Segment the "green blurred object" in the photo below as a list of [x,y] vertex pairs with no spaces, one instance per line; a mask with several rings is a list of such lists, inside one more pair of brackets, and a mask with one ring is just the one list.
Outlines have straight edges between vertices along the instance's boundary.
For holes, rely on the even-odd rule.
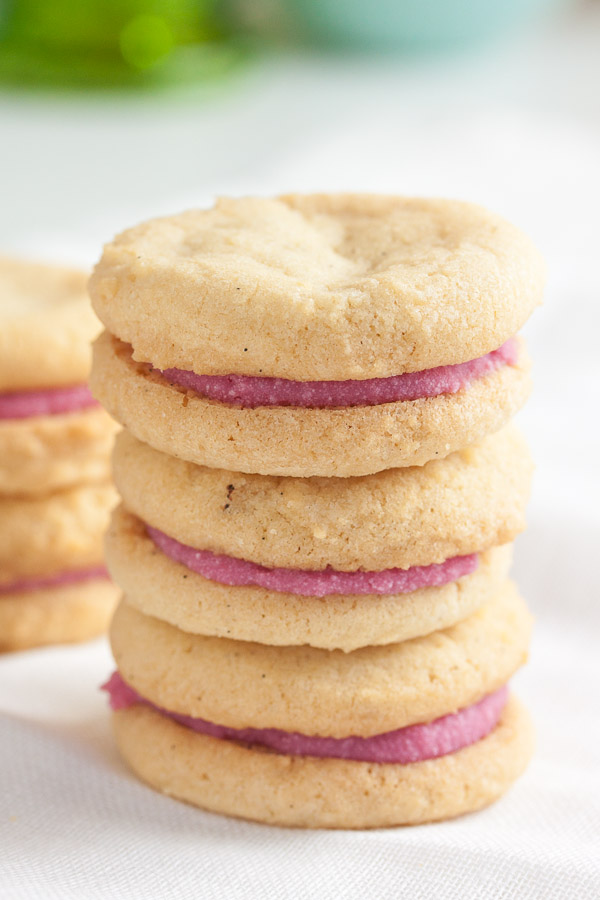
[[172,31],[166,21],[159,16],[146,14],[134,17],[121,31],[119,37],[120,50],[124,60],[133,68],[143,70],[153,66],[162,59],[168,56],[175,44],[175,38]]
[[219,0],[14,0],[4,4],[0,1],[0,81],[32,86],[116,87],[171,84],[215,78],[229,70],[242,55],[241,46],[224,22],[219,10]]
[[570,0],[367,0],[281,0],[307,39],[330,45],[349,46],[365,49],[373,48],[415,50],[465,46],[512,31],[532,20],[544,10],[551,10],[564,4]]

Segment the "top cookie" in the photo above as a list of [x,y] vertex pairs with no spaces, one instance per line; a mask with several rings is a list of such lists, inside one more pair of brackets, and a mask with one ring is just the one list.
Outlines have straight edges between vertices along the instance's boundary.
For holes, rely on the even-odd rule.
[[99,331],[99,324],[90,306],[86,291],[86,275],[81,271],[0,257],[0,392],[8,392],[79,384],[87,380],[91,363],[90,343]]
[[299,380],[356,380],[397,375],[475,359],[495,349],[516,333],[540,301],[544,276],[542,260],[527,237],[511,224],[475,205],[457,201],[346,194],[220,199],[212,210],[196,210],[148,222],[123,233],[107,246],[89,284],[95,309],[109,331],[133,346],[134,357],[162,369],[177,368],[201,374],[245,374]]

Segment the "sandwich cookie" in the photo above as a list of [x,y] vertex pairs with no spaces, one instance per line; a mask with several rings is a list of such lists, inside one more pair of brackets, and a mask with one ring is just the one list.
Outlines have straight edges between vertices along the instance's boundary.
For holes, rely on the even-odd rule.
[[540,300],[543,275],[541,260],[527,238],[509,224],[472,204],[362,195],[317,195],[219,201],[215,208],[148,222],[121,235],[106,249],[89,285],[95,307],[109,332],[97,341],[91,386],[103,405],[138,437],[160,450],[197,463],[253,473],[295,476],[351,476],[426,462],[468,445],[499,429],[524,401],[529,390],[528,363],[521,343],[513,337]]
[[0,259],[0,495],[29,495],[45,493],[87,481],[105,481],[109,474],[108,458],[116,425],[93,398],[86,385],[91,359],[90,343],[98,331],[98,322],[90,308],[85,289],[85,275],[81,272],[14,260]]
[[444,628],[469,615],[493,595],[506,576],[511,548],[498,546],[512,540],[523,527],[532,464],[520,435],[512,428],[486,439],[481,445],[429,464],[350,479],[291,479],[234,473],[200,467],[159,453],[123,431],[117,440],[114,457],[115,478],[126,506],[115,513],[106,544],[107,562],[116,581],[122,586],[131,605],[190,632],[284,645],[301,644],[348,651],[370,644],[392,643]]
[[301,479],[243,474],[193,465],[155,450],[123,431],[116,440],[113,462],[114,479],[126,509],[149,526],[190,547],[245,560],[261,566],[309,570],[370,571],[437,564],[511,541],[525,526],[524,512],[530,489],[532,462],[521,434],[511,426],[479,444],[424,466],[390,470],[370,476],[342,479]]
[[91,389],[110,415],[140,439],[163,452],[209,467],[225,466],[233,471],[299,477],[346,477],[374,473],[393,467],[420,465],[471,444],[502,427],[524,403],[530,391],[529,364],[522,342],[514,343],[513,362],[454,395],[442,394],[431,399],[329,409],[261,406],[250,408],[213,401],[165,379],[146,363],[133,361],[130,346],[105,333],[94,344],[94,364],[90,378]]
[[489,734],[454,752],[426,760],[404,764],[381,764],[342,759],[284,755],[236,740],[221,740],[198,732],[142,703],[114,712],[114,730],[121,755],[141,779],[163,793],[214,812],[270,824],[310,828],[360,829],[416,824],[450,818],[485,807],[500,797],[523,772],[533,752],[533,733],[529,715],[512,695]]
[[506,581],[497,596],[469,618],[445,630],[397,644],[362,648],[349,653],[306,647],[278,647],[189,634],[155,618],[140,613],[123,600],[115,613],[110,633],[113,655],[124,682],[161,709],[233,728],[269,728],[308,735],[335,738],[368,737],[435,719],[473,704],[502,687],[526,659],[532,619],[513,585]]
[[73,488],[39,498],[0,498],[0,651],[17,650],[48,644],[87,640],[105,631],[118,598],[118,589],[111,581],[103,560],[103,536],[116,495],[112,485],[100,484]]
[[[127,595],[128,603],[143,613],[159,618],[188,632],[272,645],[301,645],[349,651],[365,646],[394,643],[445,628],[467,617],[496,594],[507,575],[512,555],[510,544],[456,559],[450,565],[419,567],[396,571],[408,576],[403,585],[396,584],[380,593],[349,593],[357,588],[351,584],[341,593],[331,593],[332,588],[325,584],[322,590],[330,592],[315,596],[314,584],[307,585],[308,594],[298,593],[298,583],[292,580],[287,590],[261,587],[243,572],[240,580],[232,569],[231,558],[217,558],[218,572],[206,577],[161,550],[141,521],[122,507],[115,511],[106,539],[106,559],[112,576]],[[282,573],[306,576],[301,570],[278,570]],[[420,567],[421,587],[416,587],[415,574]],[[427,585],[425,575],[434,574],[433,584]]]
[[[314,827],[372,827],[435,820],[478,808],[499,796],[523,769],[531,752],[531,733],[526,715],[507,693],[505,683],[525,657],[530,625],[528,613],[509,583],[493,603],[463,623],[439,633],[391,647],[362,649],[350,654],[330,653],[310,648],[272,648],[190,636],[120,605],[112,626],[112,643],[119,670],[107,685],[115,711],[115,727],[121,752],[140,776],[160,790],[208,809],[266,822]],[[157,669],[140,650],[151,639]],[[236,690],[237,679],[245,679],[244,689]],[[178,679],[176,691],[168,682]]]

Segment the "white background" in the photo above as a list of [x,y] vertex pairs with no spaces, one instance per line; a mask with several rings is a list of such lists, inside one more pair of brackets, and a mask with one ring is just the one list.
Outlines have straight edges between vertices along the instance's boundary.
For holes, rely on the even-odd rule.
[[129,777],[113,750],[105,701],[96,688],[112,667],[105,642],[0,658],[0,850],[0,898],[133,898],[378,898],[533,898],[596,900],[600,895],[600,650],[599,412],[600,6],[590,5],[513,40],[457,58],[403,61],[291,56],[258,61],[216,91],[129,99],[52,98],[0,94],[0,249],[92,264],[113,232],[148,216],[209,202],[215,193],[348,189],[451,196],[478,201],[513,219],[533,236],[549,261],[547,301],[525,329],[535,363],[536,393],[520,417],[538,464],[527,533],[518,540],[515,574],[538,619],[530,664],[515,680],[536,719],[539,747],[529,771],[504,800],[486,812],[441,825],[357,834],[284,831],[211,816],[158,796]]

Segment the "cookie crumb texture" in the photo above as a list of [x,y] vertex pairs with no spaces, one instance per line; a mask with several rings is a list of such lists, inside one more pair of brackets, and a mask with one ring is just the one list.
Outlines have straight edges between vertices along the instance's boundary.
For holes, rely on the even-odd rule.
[[424,566],[510,542],[524,527],[533,465],[525,441],[513,425],[481,443],[423,466],[389,470],[364,477],[304,479],[242,474],[194,465],[156,451],[124,431],[117,438],[114,456],[114,479],[128,512],[188,546],[249,560],[263,566],[351,571]]
[[127,427],[137,438],[163,452],[202,465],[241,472],[302,477],[318,476],[341,477],[370,474],[391,468],[419,465],[466,447],[499,430],[524,403],[530,392],[529,362],[522,341],[516,365],[505,365],[455,394],[370,406],[330,409],[309,409],[290,407],[264,407],[245,409],[211,400],[168,383],[159,373],[132,359],[130,347],[105,332],[96,342],[90,385],[95,396],[118,422]]
[[146,222],[121,234],[106,248],[89,284],[95,309],[109,331],[134,347],[135,358],[163,369],[174,367],[202,374],[239,374],[272,376],[302,381],[360,379],[396,375],[474,359],[498,348],[521,327],[540,300],[545,271],[540,257],[528,238],[507,221],[475,205],[459,201],[348,194],[222,199],[211,210],[197,210]]
[[146,707],[139,705],[114,713],[114,729],[121,754],[140,778],[164,793],[214,812],[270,824],[297,827],[355,829],[417,824],[455,817],[484,807],[500,797],[525,769],[533,750],[533,731],[528,714],[514,697],[510,697],[497,727],[484,739],[451,755],[407,765],[390,765],[308,757],[290,757],[225,740],[199,735]]
[[284,646],[305,644],[330,650],[338,649],[349,652],[361,647],[399,642],[446,628],[469,616],[497,593],[507,576],[511,557],[511,546],[499,547],[483,553],[475,572],[443,586],[424,588],[402,595],[302,597],[255,587],[231,586],[208,580],[192,572],[161,553],[148,537],[142,522],[120,508],[114,515],[106,540],[107,563],[114,578],[127,596],[129,604],[145,614],[164,620],[186,632]]
[[504,685],[527,658],[532,619],[513,584],[506,582],[494,599],[464,621],[442,631],[396,644],[363,648],[347,653],[304,646],[281,647],[188,634],[160,620],[141,614],[123,599],[116,612],[110,630],[111,645],[116,664],[125,682],[158,707],[235,728],[272,728],[309,735],[340,738],[352,735],[367,737],[435,719],[471,705]]

